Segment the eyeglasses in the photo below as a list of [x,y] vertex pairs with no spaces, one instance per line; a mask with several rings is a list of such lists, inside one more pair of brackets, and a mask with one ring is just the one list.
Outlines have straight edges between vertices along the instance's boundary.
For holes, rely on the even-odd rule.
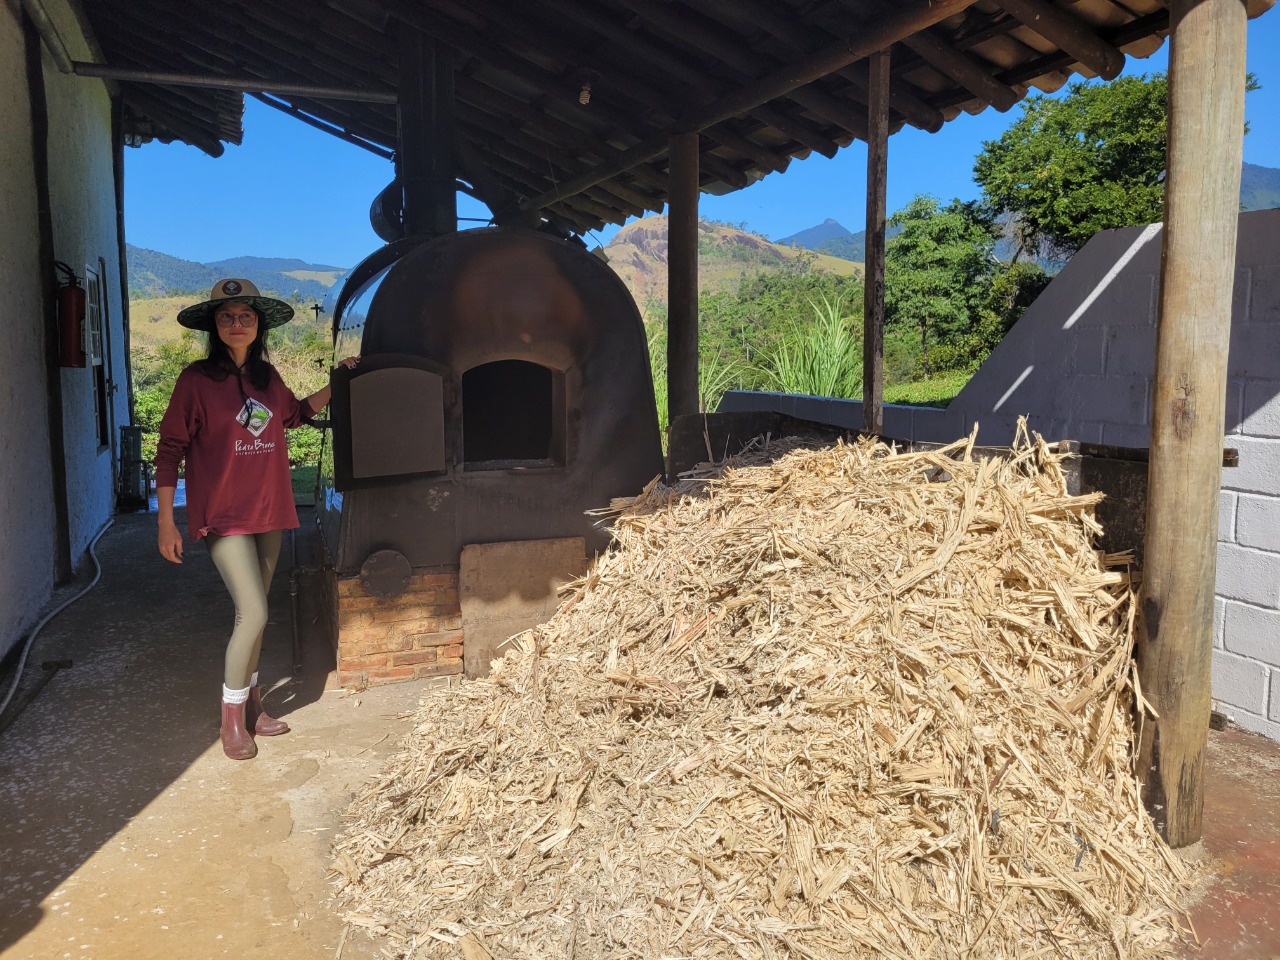
[[251,327],[256,325],[258,321],[257,315],[252,312],[234,314],[230,313],[218,313],[215,317],[218,326],[226,328],[236,324],[242,327]]

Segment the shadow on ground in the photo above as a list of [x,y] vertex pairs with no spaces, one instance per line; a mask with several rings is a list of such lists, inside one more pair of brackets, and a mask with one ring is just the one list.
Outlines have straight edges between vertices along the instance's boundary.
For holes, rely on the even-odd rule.
[[[155,514],[121,515],[97,545],[102,579],[90,593],[49,622],[33,644],[15,705],[38,680],[44,660],[70,659],[74,666],[57,672],[0,738],[0,954],[5,956],[136,957],[210,956],[268,945],[278,932],[284,957],[333,956],[341,924],[325,907],[328,844],[350,795],[379,767],[401,732],[423,686],[409,683],[352,697],[325,687],[334,661],[326,630],[315,609],[319,590],[304,591],[300,608],[302,671],[295,677],[288,581],[294,551],[287,537],[275,582],[260,671],[270,712],[288,719],[294,730],[283,738],[259,738],[259,757],[239,764],[222,756],[218,735],[222,661],[234,610],[204,547],[188,544],[183,565],[168,564],[155,550]],[[316,540],[311,512],[303,511],[296,551],[299,564],[313,559]]]

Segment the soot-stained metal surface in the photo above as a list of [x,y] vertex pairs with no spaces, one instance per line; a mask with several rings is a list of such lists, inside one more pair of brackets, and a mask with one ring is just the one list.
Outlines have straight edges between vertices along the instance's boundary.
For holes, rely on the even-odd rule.
[[401,246],[391,264],[352,273],[356,286],[334,296],[335,355],[362,354],[360,367],[335,373],[331,431],[322,470],[321,525],[337,573],[353,573],[377,550],[397,550],[416,568],[456,564],[466,544],[583,536],[589,553],[603,548],[608,538],[585,511],[606,506],[616,497],[636,494],[664,468],[644,328],[631,296],[616,274],[580,246],[534,231],[488,227]]

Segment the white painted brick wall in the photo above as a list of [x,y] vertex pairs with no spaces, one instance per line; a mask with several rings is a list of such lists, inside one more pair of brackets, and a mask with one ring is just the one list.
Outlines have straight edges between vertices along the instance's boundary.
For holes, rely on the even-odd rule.
[[1230,652],[1266,663],[1273,663],[1280,658],[1280,610],[1254,606],[1235,601],[1224,601],[1225,615],[1223,630],[1223,648]]
[[1231,600],[1237,600],[1267,608],[1280,607],[1280,555],[1252,549],[1229,543],[1223,543],[1218,546],[1216,595]]
[[1243,388],[1243,407],[1244,413],[1242,432],[1254,437],[1267,438],[1280,438],[1280,404],[1275,401],[1280,395],[1280,380],[1252,380],[1239,385]]
[[1280,439],[1252,437],[1242,434],[1230,437],[1230,445],[1239,450],[1239,466],[1224,473],[1223,484],[1231,489],[1246,492],[1264,494],[1270,497],[1280,497]]
[[1234,540],[1243,546],[1280,553],[1280,502],[1276,498],[1224,491],[1223,497],[1238,497],[1235,522],[1230,539]]
[[[979,442],[1000,445],[1009,443],[1019,413],[1050,439],[1068,438],[1137,448],[1149,446],[1151,378],[1154,370],[1161,231],[1141,227],[1100,233],[1076,255],[1028,311],[946,411],[886,406],[886,434],[905,438],[950,442],[980,423]],[[1213,693],[1217,707],[1244,727],[1280,740],[1280,209],[1243,214],[1240,219],[1223,445],[1238,449],[1240,466],[1222,471],[1214,628]],[[736,392],[726,396],[721,410],[769,409],[860,428],[862,415],[860,402],[788,398]]]
[[1269,693],[1270,668],[1265,664],[1249,658],[1222,651],[1215,651],[1213,655],[1212,680],[1214,698],[1222,702],[1228,702],[1259,717],[1265,717]]
[[1239,494],[1228,490],[1222,490],[1219,495],[1218,542],[1235,542],[1235,527]]

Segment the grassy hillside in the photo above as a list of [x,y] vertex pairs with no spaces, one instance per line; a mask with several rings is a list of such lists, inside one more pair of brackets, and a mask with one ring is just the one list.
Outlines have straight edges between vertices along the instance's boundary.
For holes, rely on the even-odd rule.
[[131,348],[135,355],[141,350],[157,350],[162,343],[180,340],[185,329],[176,322],[177,314],[185,307],[201,301],[205,295],[182,295],[169,297],[135,297],[130,299],[130,336]]
[[318,270],[286,270],[282,275],[299,280],[309,280],[319,283],[327,288],[331,288],[336,281],[347,271],[339,269],[322,271]]
[[208,263],[205,266],[230,274],[248,271],[288,273],[299,271],[317,271],[327,273],[342,273],[346,268],[320,264],[314,264],[295,258],[269,258],[250,256],[242,256]]
[[[699,225],[699,289],[703,295],[736,289],[745,276],[815,270],[843,277],[862,276],[862,265],[847,260],[775,244],[759,236],[725,224],[702,221]],[[667,293],[667,217],[652,215],[625,226],[605,248],[611,266],[631,291],[642,313],[649,317],[665,306]]]
[[126,248],[128,264],[128,282],[130,291],[155,296],[162,296],[170,292],[182,292],[207,291],[224,275],[205,265],[129,244]]

